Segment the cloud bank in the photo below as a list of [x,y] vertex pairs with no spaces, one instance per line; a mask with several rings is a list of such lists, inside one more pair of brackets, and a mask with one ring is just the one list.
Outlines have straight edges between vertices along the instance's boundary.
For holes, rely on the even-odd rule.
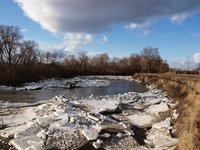
[[179,23],[186,19],[189,16],[200,8],[200,0],[14,0],[21,8],[26,16],[30,18],[34,21],[38,23],[44,28],[51,32],[56,33],[94,33],[99,32],[106,31],[110,29],[112,24],[117,23],[121,23],[125,24],[134,23],[130,28],[137,28],[137,24],[141,24],[152,19],[154,19],[165,16],[171,18],[171,21]]
[[41,50],[46,51],[66,51],[70,53],[74,53],[75,51],[75,53],[79,52],[84,51],[84,47],[91,44],[93,41],[93,36],[90,34],[78,33],[80,34],[76,33],[77,34],[71,33],[68,33],[64,34],[62,38],[62,42],[57,44],[51,45],[53,44],[41,43],[40,44]]

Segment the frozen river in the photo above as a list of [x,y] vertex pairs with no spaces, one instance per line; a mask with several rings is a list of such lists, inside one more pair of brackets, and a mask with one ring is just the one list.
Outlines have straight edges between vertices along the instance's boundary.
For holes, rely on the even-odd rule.
[[[164,91],[157,89],[153,86],[148,86],[147,89],[129,76],[89,76],[85,77],[79,77],[71,79],[49,79],[44,81],[40,81],[36,83],[27,83],[18,87],[12,87],[0,86],[0,147],[4,149],[15,149],[19,150],[32,149],[38,150],[45,149],[99,149],[110,150],[121,149],[125,150],[134,149],[157,149],[161,150],[168,149],[176,149],[179,140],[174,137],[172,131],[176,130],[172,123],[179,115],[175,108],[177,104],[172,101]],[[71,88],[75,82],[75,88]]]
[[57,95],[63,95],[66,97],[80,97],[93,95],[94,96],[102,96],[109,95],[122,94],[128,92],[144,92],[147,90],[146,89],[143,85],[139,84],[133,80],[132,81],[130,77],[123,77],[103,76],[93,77],[89,76],[91,77],[83,77],[75,78],[79,81],[78,85],[79,86],[72,89],[66,88],[63,87],[63,83],[67,82],[71,82],[73,79],[68,80],[64,79],[60,80],[52,79],[44,81],[41,81],[37,83],[29,83],[23,86],[14,89],[10,87],[5,87],[0,89],[0,101],[17,102],[35,102],[43,100],[47,100]]

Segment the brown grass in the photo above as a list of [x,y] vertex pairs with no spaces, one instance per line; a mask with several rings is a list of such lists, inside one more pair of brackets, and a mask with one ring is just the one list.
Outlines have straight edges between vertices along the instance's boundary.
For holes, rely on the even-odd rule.
[[177,131],[175,136],[179,139],[178,149],[181,150],[199,150],[200,148],[200,75],[186,75],[166,74],[139,74],[137,78],[143,81],[144,83],[149,84],[154,84],[158,86],[160,88],[167,91],[170,97],[174,100],[179,102],[177,109],[180,115],[175,124]]
[[183,102],[186,104],[180,104],[179,109],[179,113],[180,111],[181,115],[179,119],[176,124],[177,124],[178,128],[177,134],[180,141],[178,147],[181,150],[191,150],[200,149],[200,129],[199,125],[200,121],[200,97],[199,95],[195,95],[189,94]]

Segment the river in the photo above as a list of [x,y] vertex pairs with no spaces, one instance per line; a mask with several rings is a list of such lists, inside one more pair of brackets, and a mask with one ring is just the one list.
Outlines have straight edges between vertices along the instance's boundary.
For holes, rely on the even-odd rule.
[[[61,88],[60,87],[46,88],[34,90],[0,90],[0,101],[14,103],[23,102],[28,102],[28,103],[32,102],[36,102],[46,100],[48,100],[53,97],[57,95],[63,95],[66,97],[80,97],[93,95],[94,96],[102,96],[109,95],[122,94],[128,92],[144,92],[148,90],[142,85],[134,81],[129,81],[129,80],[106,78],[108,79],[102,79],[108,81],[109,81],[109,85],[105,86],[98,86],[100,87],[95,86],[83,87],[79,87],[71,89]],[[89,79],[95,80],[100,79],[97,77],[88,77]],[[80,78],[82,79],[86,79],[87,77],[85,77]],[[61,82],[63,81],[63,83],[65,79],[62,79]]]

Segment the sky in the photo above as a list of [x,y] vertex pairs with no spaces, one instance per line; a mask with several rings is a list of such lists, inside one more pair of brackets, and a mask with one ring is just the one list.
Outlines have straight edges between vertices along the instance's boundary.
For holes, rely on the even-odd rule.
[[191,68],[200,62],[200,0],[0,0],[0,25],[12,25],[20,27],[25,40],[34,40],[38,42],[41,50],[46,51],[62,50],[70,54],[77,54],[83,51],[90,55],[94,55],[100,53],[107,53],[112,57],[126,57],[134,53],[140,53],[144,47],[152,46],[159,49],[160,54],[163,59],[167,60],[171,67],[182,68],[186,68],[188,65],[188,60]]

